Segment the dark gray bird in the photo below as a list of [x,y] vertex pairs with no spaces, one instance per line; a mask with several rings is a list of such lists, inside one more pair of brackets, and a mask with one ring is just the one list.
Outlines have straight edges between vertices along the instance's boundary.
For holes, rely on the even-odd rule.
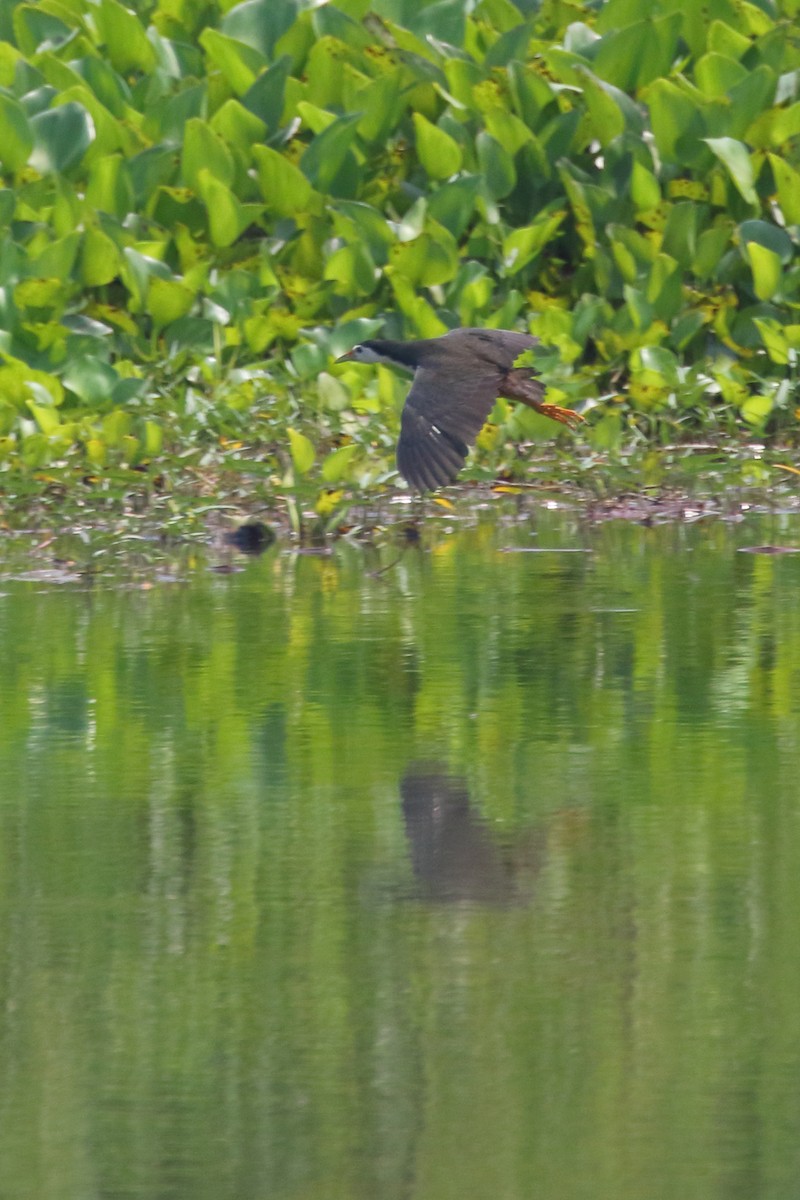
[[498,397],[517,401],[572,429],[585,419],[572,410],[542,402],[545,390],[532,368],[513,366],[518,356],[537,345],[539,340],[528,334],[507,330],[460,328],[435,338],[402,342],[375,338],[355,346],[336,361],[382,362],[414,371],[414,379],[401,416],[401,431],[397,449],[397,466],[410,485],[418,491],[432,490],[450,483],[462,469],[468,453]]

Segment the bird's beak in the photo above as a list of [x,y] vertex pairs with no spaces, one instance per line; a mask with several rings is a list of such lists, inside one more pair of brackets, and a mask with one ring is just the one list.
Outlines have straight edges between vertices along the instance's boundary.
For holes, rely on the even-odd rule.
[[335,363],[339,363],[353,360],[353,350],[351,349],[335,359]]

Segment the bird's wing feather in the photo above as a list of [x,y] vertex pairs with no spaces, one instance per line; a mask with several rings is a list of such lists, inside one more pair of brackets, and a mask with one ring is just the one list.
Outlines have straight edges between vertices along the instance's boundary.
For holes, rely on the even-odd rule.
[[458,368],[454,366],[455,379],[436,369],[418,368],[402,414],[397,454],[398,467],[410,485],[419,490],[431,490],[449,483],[459,472],[465,461],[468,451],[491,411],[503,378],[503,370],[490,363],[470,364],[467,375],[458,375]]

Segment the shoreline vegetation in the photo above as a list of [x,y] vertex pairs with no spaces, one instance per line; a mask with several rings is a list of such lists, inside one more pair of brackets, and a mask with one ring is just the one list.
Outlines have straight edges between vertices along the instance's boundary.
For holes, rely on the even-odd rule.
[[117,0],[41,0],[4,6],[0,18],[0,498],[6,529],[149,519],[171,536],[253,518],[308,545],[400,517],[406,502],[393,466],[399,413],[409,382],[388,370],[334,365],[334,357],[368,336],[431,337],[462,324],[529,329],[542,343],[529,359],[548,382],[548,401],[581,410],[588,420],[577,435],[559,434],[542,416],[499,402],[458,487],[425,502],[424,512],[474,507],[477,497],[562,489],[590,513],[631,514],[624,497],[638,492],[642,520],[652,499],[712,497],[716,489],[759,489],[766,503],[794,507],[798,432],[797,357],[800,350],[800,0],[716,0],[694,7],[667,0],[477,0],[244,1],[157,0],[125,6]]

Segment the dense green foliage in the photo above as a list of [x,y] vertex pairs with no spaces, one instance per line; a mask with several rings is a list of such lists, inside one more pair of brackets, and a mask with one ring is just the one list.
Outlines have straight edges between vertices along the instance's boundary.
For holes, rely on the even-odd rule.
[[[332,356],[372,332],[429,337],[457,324],[528,325],[545,343],[537,359],[558,399],[597,407],[585,436],[598,449],[617,445],[630,427],[675,438],[678,427],[789,429],[795,421],[792,391],[800,342],[800,267],[795,260],[800,224],[800,0],[586,0],[373,0],[313,4],[306,0],[146,0],[129,9],[117,0],[10,0],[0,10],[0,229],[0,458],[8,471],[75,463],[99,472],[153,463],[160,469],[191,444],[202,462],[244,459],[247,468],[334,513],[344,484],[367,486],[389,477],[402,382],[383,369],[332,368]],[[553,426],[532,413],[509,415],[500,405],[497,415],[517,437],[553,436]],[[489,430],[478,448],[494,469],[503,442]]]

